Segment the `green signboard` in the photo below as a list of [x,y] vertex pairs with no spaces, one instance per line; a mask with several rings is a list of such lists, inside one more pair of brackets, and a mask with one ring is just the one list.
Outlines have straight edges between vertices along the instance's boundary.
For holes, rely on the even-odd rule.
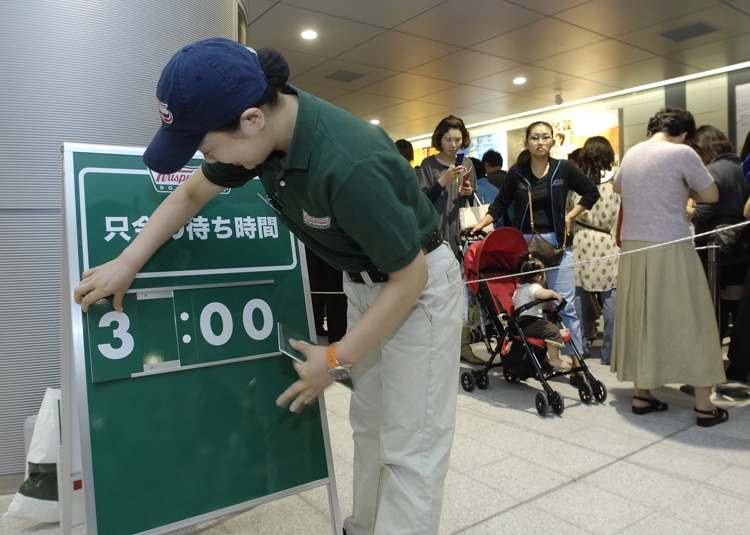
[[[101,299],[84,315],[68,296],[72,337],[71,355],[79,410],[88,532],[109,535],[166,532],[317,486],[328,484],[334,531],[339,527],[338,510],[324,409],[318,404],[297,415],[275,405],[276,398],[297,378],[291,360],[278,351],[278,322],[301,332],[311,332],[303,251],[292,234],[278,222],[257,179],[240,188],[224,191],[179,230],[141,270],[123,301],[123,313],[114,310],[109,299]],[[136,237],[160,202],[201,164],[197,158],[177,174],[161,175],[145,168],[141,159],[142,149],[65,144],[64,149],[64,271],[68,289],[74,288],[83,271],[115,258]]]

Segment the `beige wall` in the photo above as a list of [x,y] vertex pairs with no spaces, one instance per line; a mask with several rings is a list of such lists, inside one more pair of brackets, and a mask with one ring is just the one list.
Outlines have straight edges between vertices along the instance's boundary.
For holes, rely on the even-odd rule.
[[727,74],[723,74],[687,82],[686,87],[687,108],[695,116],[697,126],[709,124],[719,129],[728,135],[728,78]]

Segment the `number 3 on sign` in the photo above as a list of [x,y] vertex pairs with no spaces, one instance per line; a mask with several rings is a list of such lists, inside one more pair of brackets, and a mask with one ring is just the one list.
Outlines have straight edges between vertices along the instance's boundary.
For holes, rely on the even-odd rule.
[[105,328],[116,322],[117,326],[113,331],[112,336],[122,342],[119,348],[115,348],[110,344],[100,344],[97,346],[102,355],[107,358],[113,360],[118,360],[127,357],[133,350],[135,345],[133,337],[128,331],[130,324],[130,320],[126,314],[121,312],[113,311],[105,314],[99,321],[99,328]]

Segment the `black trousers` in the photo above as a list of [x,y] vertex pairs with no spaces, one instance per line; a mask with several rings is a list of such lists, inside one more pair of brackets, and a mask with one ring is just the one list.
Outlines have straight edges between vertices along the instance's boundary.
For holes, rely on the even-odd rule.
[[[327,334],[329,343],[337,342],[343,338],[347,329],[347,299],[345,295],[317,295],[313,294],[311,298],[317,335],[326,335],[323,325],[324,318],[327,314]],[[310,282],[310,288],[312,292],[343,292],[343,275],[341,271],[334,269],[308,248],[306,251],[308,274]]]
[[727,378],[747,381],[750,372],[750,270],[748,270],[744,283],[744,289],[743,294],[731,332],[731,338],[728,351],[728,358],[731,364],[727,370]]

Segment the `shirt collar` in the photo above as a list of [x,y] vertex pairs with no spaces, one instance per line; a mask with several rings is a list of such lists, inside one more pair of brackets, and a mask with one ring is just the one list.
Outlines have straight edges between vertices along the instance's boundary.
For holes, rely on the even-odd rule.
[[314,133],[317,126],[319,110],[319,105],[316,99],[310,94],[300,90],[293,86],[289,86],[295,91],[298,96],[298,112],[290,149],[284,167],[287,169],[307,169],[311,156]]

